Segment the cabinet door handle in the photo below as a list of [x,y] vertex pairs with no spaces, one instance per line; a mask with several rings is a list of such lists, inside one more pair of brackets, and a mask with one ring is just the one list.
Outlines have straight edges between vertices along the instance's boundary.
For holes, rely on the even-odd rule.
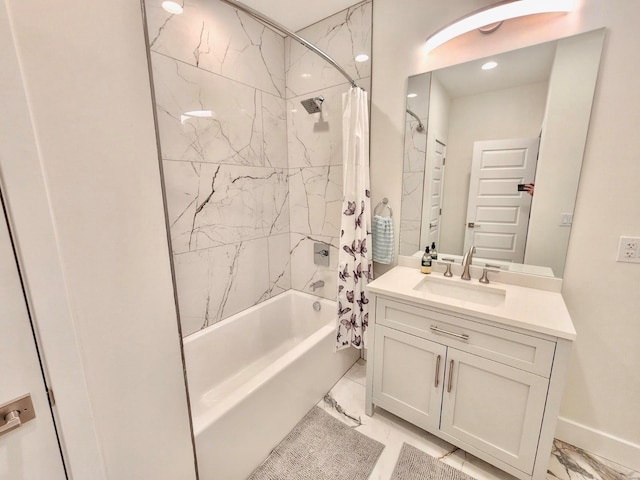
[[441,355],[438,355],[436,359],[435,381],[435,388],[438,388],[439,384],[439,372],[441,359]]
[[452,388],[453,372],[454,362],[453,358],[450,362],[449,369],[448,382],[447,391],[448,393],[451,392]]
[[440,334],[448,335],[453,337],[461,339],[464,341],[468,341],[469,339],[469,335],[467,334],[461,334],[440,329],[440,328],[434,325],[432,325],[431,327],[430,325],[430,330],[435,333]]

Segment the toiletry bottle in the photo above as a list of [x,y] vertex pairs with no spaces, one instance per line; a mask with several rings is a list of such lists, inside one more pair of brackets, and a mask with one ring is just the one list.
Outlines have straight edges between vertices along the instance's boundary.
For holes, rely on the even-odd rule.
[[425,249],[425,252],[422,258],[421,263],[421,272],[424,274],[430,274],[432,270],[432,258],[429,252],[429,248],[428,245]]
[[433,243],[432,241],[430,254],[432,258],[433,261],[437,260],[438,256],[438,254],[436,250],[436,245],[434,241]]

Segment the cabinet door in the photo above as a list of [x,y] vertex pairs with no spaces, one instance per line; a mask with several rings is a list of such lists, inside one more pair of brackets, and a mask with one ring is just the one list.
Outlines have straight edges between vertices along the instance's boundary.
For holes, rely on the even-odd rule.
[[532,472],[545,404],[548,382],[546,378],[451,348],[449,348],[446,365],[445,388],[442,408],[441,431],[517,468],[528,474]]
[[438,429],[442,397],[446,346],[379,325],[377,325],[375,332],[374,370],[373,379],[373,399],[375,404],[427,430]]

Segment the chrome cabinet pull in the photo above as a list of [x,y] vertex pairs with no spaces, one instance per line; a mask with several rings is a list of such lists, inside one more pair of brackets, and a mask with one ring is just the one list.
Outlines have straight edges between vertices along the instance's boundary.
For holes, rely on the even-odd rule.
[[453,358],[450,362],[449,368],[448,383],[447,390],[448,394],[452,389],[453,371],[454,362]]
[[431,331],[435,333],[440,334],[448,335],[453,337],[458,338],[464,341],[468,341],[469,339],[469,335],[467,334],[461,334],[440,329],[440,328],[434,325],[433,324],[430,328]]
[[439,384],[439,372],[441,359],[441,355],[438,355],[436,361],[435,381],[435,388],[438,388]]

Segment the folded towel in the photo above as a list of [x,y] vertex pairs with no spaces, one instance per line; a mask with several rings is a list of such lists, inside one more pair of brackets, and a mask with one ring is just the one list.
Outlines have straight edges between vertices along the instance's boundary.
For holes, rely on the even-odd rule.
[[372,235],[373,247],[372,258],[374,262],[389,264],[392,262],[394,250],[393,227],[393,221],[391,217],[383,217],[378,215],[374,215],[372,226]]

